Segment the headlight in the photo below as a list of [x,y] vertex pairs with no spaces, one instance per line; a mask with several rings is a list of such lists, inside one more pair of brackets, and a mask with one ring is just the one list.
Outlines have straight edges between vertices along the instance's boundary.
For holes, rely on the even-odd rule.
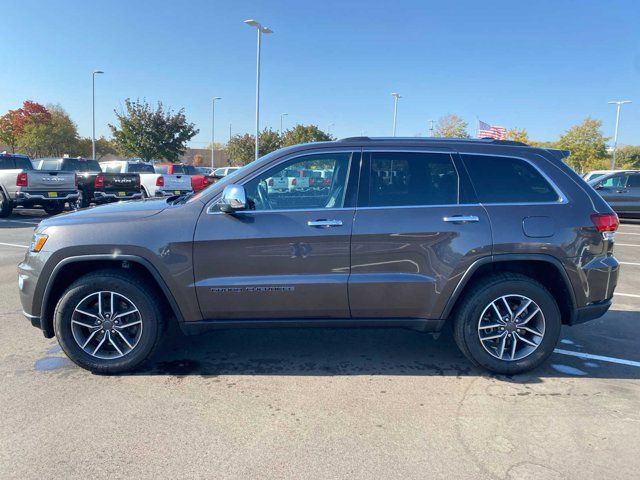
[[48,238],[48,235],[41,233],[34,233],[32,239],[29,249],[30,252],[36,253],[41,251],[45,244]]

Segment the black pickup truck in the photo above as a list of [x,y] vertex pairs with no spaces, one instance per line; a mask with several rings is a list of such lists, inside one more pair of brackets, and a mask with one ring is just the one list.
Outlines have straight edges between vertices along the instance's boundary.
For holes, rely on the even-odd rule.
[[71,171],[76,173],[78,184],[78,198],[74,206],[78,208],[87,208],[91,203],[100,204],[123,200],[142,199],[139,174],[135,173],[107,173],[102,171],[98,162],[92,159],[62,157],[64,158],[47,158],[34,161],[35,169],[42,170]]

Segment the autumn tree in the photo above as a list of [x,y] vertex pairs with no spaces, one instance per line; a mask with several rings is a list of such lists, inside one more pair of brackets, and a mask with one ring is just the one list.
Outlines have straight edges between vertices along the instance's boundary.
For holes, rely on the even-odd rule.
[[285,131],[282,137],[282,146],[288,146],[302,143],[306,143],[322,141],[329,141],[334,140],[333,136],[323,131],[315,125],[302,125],[298,124],[291,129]]
[[468,124],[460,117],[454,114],[450,114],[440,118],[437,123],[434,134],[435,137],[446,137],[469,138],[470,136],[467,130]]
[[525,144],[529,144],[531,143],[529,139],[527,131],[524,129],[514,128],[510,128],[512,129],[507,130],[505,134],[505,140],[510,140],[520,142]]
[[562,149],[570,150],[571,154],[566,160],[569,165],[581,174],[589,170],[601,169],[607,167],[606,137],[604,137],[600,130],[602,121],[586,117],[583,122],[568,129],[560,138],[557,146]]
[[125,99],[125,111],[114,110],[119,125],[110,125],[116,147],[125,154],[148,161],[154,159],[165,159],[174,163],[186,150],[186,143],[199,132],[193,123],[187,122],[183,108],[174,113],[171,109],[165,109],[162,102],[158,102],[155,110],[145,101]]
[[23,151],[33,158],[45,156],[61,156],[65,154],[73,155],[77,152],[79,139],[76,125],[62,107],[58,105],[48,105],[47,110],[48,118],[42,118],[35,121],[31,121],[26,123],[18,139],[17,146]]
[[11,147],[13,153],[18,145],[19,139],[28,125],[37,125],[45,123],[49,121],[52,116],[45,106],[27,99],[21,108],[9,111],[0,118],[0,140]]

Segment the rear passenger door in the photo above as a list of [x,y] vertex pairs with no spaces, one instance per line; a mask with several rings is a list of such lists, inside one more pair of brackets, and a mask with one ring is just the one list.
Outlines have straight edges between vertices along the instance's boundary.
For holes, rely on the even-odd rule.
[[487,214],[474,198],[467,178],[455,153],[447,150],[425,151],[421,149],[409,149],[401,151],[386,149],[365,149],[351,244],[351,273],[349,281],[349,299],[352,318],[439,318],[450,295],[467,268],[477,259],[491,253],[491,232]]

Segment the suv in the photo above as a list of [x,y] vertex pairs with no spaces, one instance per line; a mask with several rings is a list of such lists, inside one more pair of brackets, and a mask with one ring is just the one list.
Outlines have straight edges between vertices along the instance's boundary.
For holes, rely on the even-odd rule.
[[86,208],[92,203],[99,204],[125,200],[133,200],[142,198],[139,176],[135,174],[126,174],[102,173],[99,162],[92,159],[85,159],[81,157],[73,158],[66,156],[62,158],[47,158],[38,160],[35,167],[39,170],[46,170],[68,172],[75,172],[77,176],[78,196],[74,206],[78,208]]
[[[513,374],[535,368],[553,352],[563,324],[572,325],[603,316],[610,306],[620,267],[613,253],[617,216],[600,196],[561,160],[569,152],[529,147],[521,143],[491,140],[382,139],[358,138],[299,145],[272,152],[197,194],[109,205],[43,220],[35,231],[32,245],[19,269],[19,290],[25,315],[50,338],[55,335],[67,355],[80,366],[96,372],[121,372],[136,367],[149,357],[167,331],[167,322],[175,320],[185,334],[219,328],[287,326],[324,327],[406,327],[436,333],[451,321],[456,343],[471,362],[495,372]],[[280,177],[289,169],[331,170],[330,188],[301,192],[269,190],[268,179]]]
[[60,213],[64,210],[65,202],[74,203],[78,197],[76,174],[69,172],[47,171],[36,171],[29,157],[25,155],[4,153],[0,154],[0,217],[7,217],[11,215],[14,207],[19,206],[26,208],[41,207],[48,215],[55,215]]
[[620,217],[640,218],[640,170],[628,170],[626,171],[615,171],[589,181],[588,183],[594,187],[603,198],[607,202]]

